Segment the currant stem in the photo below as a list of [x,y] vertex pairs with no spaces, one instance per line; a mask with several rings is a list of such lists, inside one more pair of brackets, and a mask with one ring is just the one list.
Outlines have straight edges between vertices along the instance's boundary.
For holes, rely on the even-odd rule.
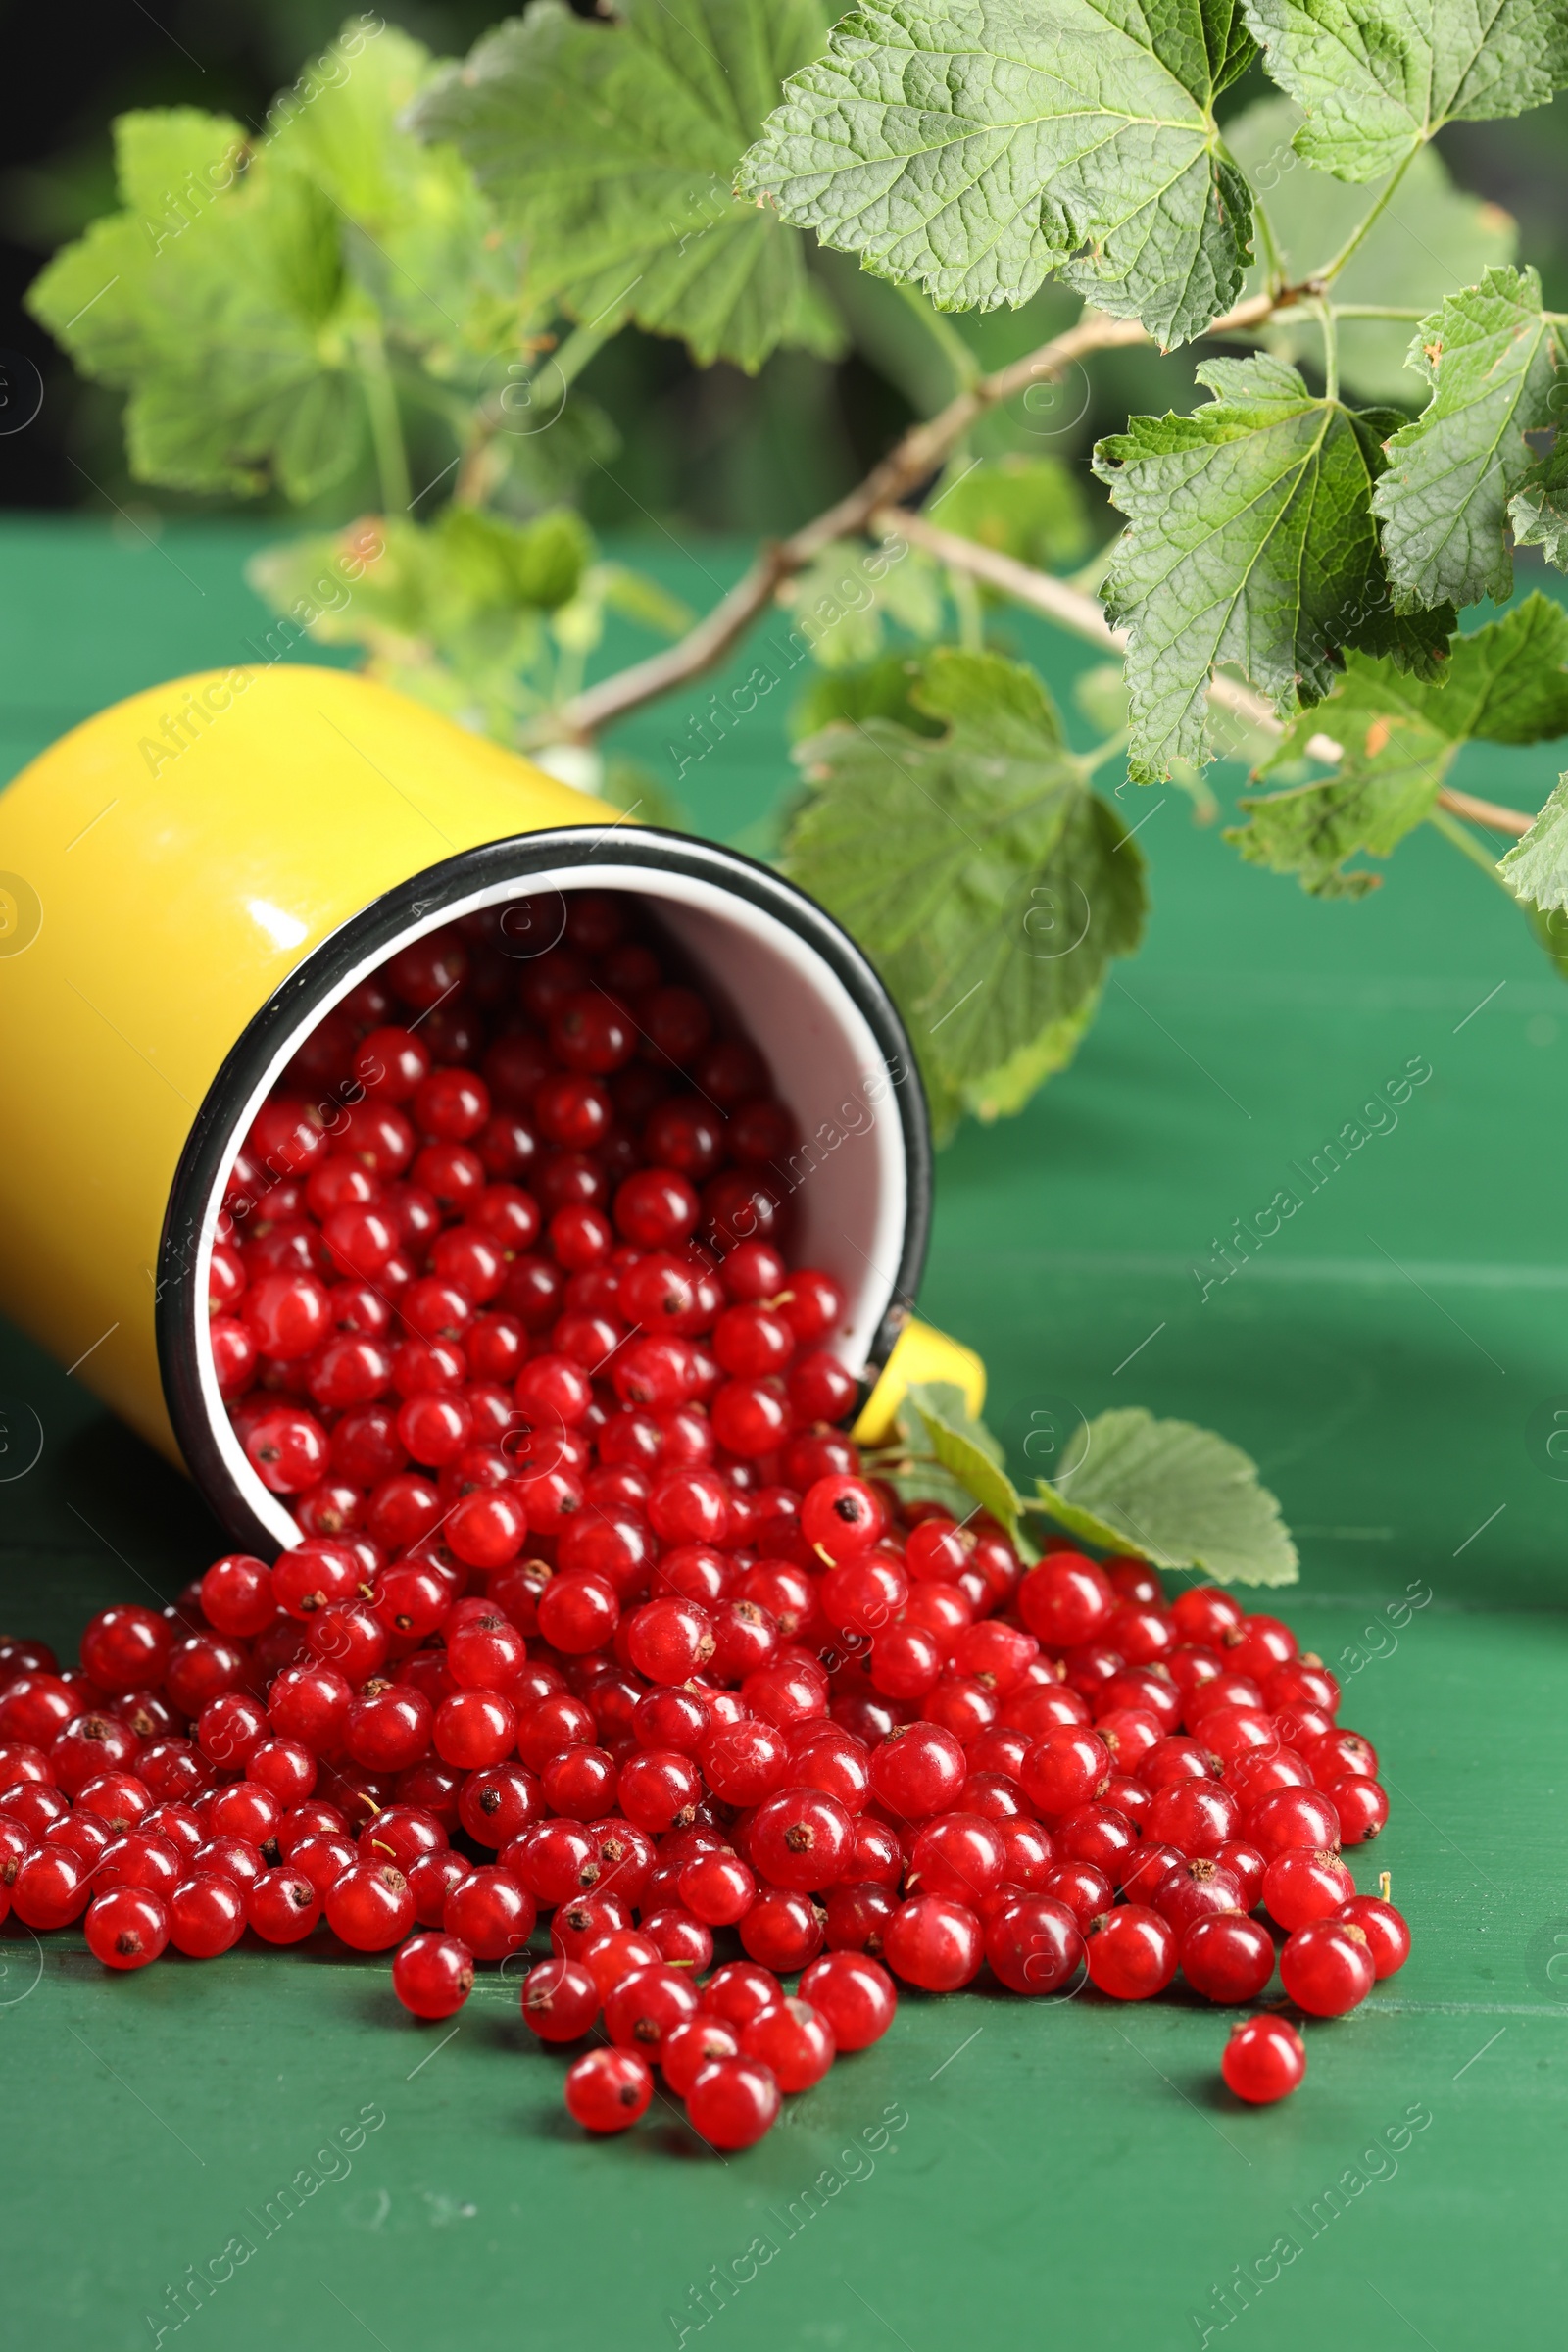
[[368,329],[360,343],[360,372],[371,435],[383,512],[390,516],[406,514],[412,506],[412,488],[396,394],[379,327]]
[[1440,805],[1431,811],[1427,820],[1506,895],[1512,904],[1518,904],[1507,884],[1498,873],[1496,863],[1456,818]]
[[971,389],[980,379],[982,371],[977,358],[950,318],[937,311],[913,281],[902,279],[897,287],[899,292],[941,352],[952,373],[956,388],[961,391]]
[[1334,306],[1325,299],[1318,302],[1316,306],[1321,325],[1326,401],[1337,402],[1339,398],[1339,369],[1337,326]]
[[1312,286],[1326,288],[1343,270],[1363,242],[1396,191],[1409,165],[1424,143],[1417,139],[1391,175],[1383,190],[1364,218],[1331,261],[1312,274]]

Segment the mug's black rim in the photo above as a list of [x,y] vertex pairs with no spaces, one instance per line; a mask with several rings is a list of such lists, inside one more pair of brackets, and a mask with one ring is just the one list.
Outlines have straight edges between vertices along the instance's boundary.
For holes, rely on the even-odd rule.
[[932,1163],[928,1113],[919,1072],[902,1020],[879,977],[854,941],[817,903],[766,866],[733,850],[648,827],[567,827],[504,838],[455,855],[388,891],[318,945],[249,1022],[212,1081],[180,1156],[163,1225],[155,1315],[161,1376],[174,1435],[196,1484],[238,1545],[270,1558],[278,1542],[240,1489],[209,1419],[198,1369],[197,1335],[206,1304],[195,1296],[201,1214],[232,1147],[234,1124],[263,1065],[351,969],[387,957],[414,925],[496,883],[520,883],[545,870],[587,865],[612,845],[617,861],[712,882],[781,921],[821,956],[867,1023],[886,1063],[907,1073],[893,1089],[906,1152],[906,1209],[904,1242],[890,1302],[867,1353],[868,1366],[880,1371],[912,1308],[928,1246],[932,1197]]

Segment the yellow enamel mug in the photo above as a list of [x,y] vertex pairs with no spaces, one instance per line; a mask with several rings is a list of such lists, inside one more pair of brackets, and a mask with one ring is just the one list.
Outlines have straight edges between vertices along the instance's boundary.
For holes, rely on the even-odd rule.
[[406,943],[469,911],[502,906],[519,957],[545,952],[562,934],[566,894],[585,888],[632,893],[760,1049],[804,1140],[780,1174],[794,1193],[794,1250],[841,1278],[849,1298],[839,1350],[864,1378],[857,1436],[882,1437],[910,1379],[955,1380],[978,1409],[984,1383],[977,1357],[909,1317],[927,1244],[932,1177],[926,1109],[905,1029],[876,974],[851,939],[811,901],[771,870],[712,843],[645,827],[404,696],[343,670],[278,665],[199,674],[140,693],[92,718],[44,753],[0,797],[0,1307],[195,1480],[238,1544],[270,1554],[298,1537],[293,1519],[247,1463],[220,1399],[206,1330],[210,1254],[226,1173],[263,1099],[320,1016]]

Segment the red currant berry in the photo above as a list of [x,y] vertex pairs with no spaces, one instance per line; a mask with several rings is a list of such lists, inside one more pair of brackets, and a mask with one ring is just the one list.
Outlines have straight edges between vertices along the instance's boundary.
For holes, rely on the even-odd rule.
[[854,1827],[849,1813],[833,1796],[812,1788],[786,1789],[764,1801],[752,1817],[748,1833],[748,1854],[758,1873],[773,1886],[808,1892],[832,1886],[841,1876],[850,1852]]
[[1028,1752],[1021,1767],[1020,1783],[1031,1803],[1048,1818],[1064,1816],[1097,1799],[1109,1778],[1111,1763],[1109,1750],[1096,1733],[1082,1727],[1062,1728],[1049,1732]]
[[1063,1649],[1101,1638],[1111,1620],[1116,1603],[1114,1592],[1102,1570],[1087,1558],[1069,1551],[1051,1553],[1029,1572],[1018,1589],[1018,1607],[1026,1626],[1049,1648]]
[[1227,1790],[1214,1782],[1186,1779],[1158,1790],[1153,1797],[1143,1829],[1146,1841],[1170,1843],[1189,1856],[1215,1856],[1223,1842],[1236,1837],[1239,1824],[1239,1807]]
[[737,1854],[721,1851],[708,1851],[684,1865],[676,1885],[681,1901],[694,1916],[710,1927],[734,1925],[743,1918],[757,1897],[757,1882],[753,1872]]
[[1128,1902],[1091,1921],[1085,1948],[1090,1978],[1098,1989],[1119,1999],[1144,1999],[1162,1990],[1174,1976],[1177,1963],[1177,1936],[1163,1917],[1150,1906]]
[[145,1685],[158,1686],[163,1681],[172,1649],[172,1629],[163,1617],[137,1604],[121,1604],[101,1611],[89,1621],[80,1641],[81,1668],[103,1693],[114,1694]]
[[[1352,1895],[1333,1916],[1337,1922],[1359,1929],[1365,1936],[1372,1958],[1377,1980],[1396,1973],[1408,1958],[1411,1940],[1408,1925],[1385,1894],[1381,1896]],[[1383,1882],[1386,1890],[1388,1882],[1386,1873]]]
[[1374,1985],[1376,1971],[1369,1937],[1360,1926],[1331,1917],[1317,1917],[1289,1935],[1279,1960],[1282,1983],[1289,1997],[1309,2014],[1324,2017],[1341,2016],[1366,1998]]
[[[825,2020],[838,2051],[855,2051],[870,2046],[886,2033],[896,2012],[897,1996],[894,1981],[877,1961],[857,1951],[838,1949],[823,1954],[803,1973],[800,1984],[800,2001],[808,2004]],[[767,2057],[767,2052],[749,2046],[749,2054]],[[780,2087],[787,2087],[780,2074]]]
[[805,1968],[822,1948],[826,1915],[805,1892],[768,1888],[762,1891],[739,1924],[740,1940],[748,1956],[778,1976]]
[[745,2056],[710,2063],[694,2078],[686,2094],[688,2119],[697,2134],[715,2150],[739,2150],[759,2142],[778,2118],[781,2090],[769,2067]]
[[1273,1940],[1260,1923],[1235,1911],[1222,1911],[1196,1918],[1182,1934],[1179,1952],[1181,1970],[1194,1989],[1214,2002],[1243,2003],[1258,1999],[1272,1977],[1276,1958]]
[[1289,1933],[1336,1912],[1355,1891],[1352,1877],[1335,1850],[1291,1847],[1267,1865],[1262,1885],[1262,1899],[1272,1918]]
[[1389,1804],[1386,1793],[1377,1781],[1360,1775],[1348,1775],[1331,1783],[1327,1792],[1336,1815],[1342,1843],[1353,1844],[1369,1841],[1380,1835],[1388,1820]]
[[554,2043],[577,2039],[588,2031],[599,2014],[602,1999],[595,1979],[585,1966],[561,1957],[554,1957],[533,1968],[523,1980],[521,1990],[521,2011],[524,2022],[541,2040]]
[[340,1940],[361,1951],[386,1950],[406,1936],[414,1923],[414,1899],[404,1873],[392,1865],[361,1863],[345,1872],[325,1897],[325,1913],[328,1925]]
[[1078,1920],[1069,1907],[1048,1897],[1031,1895],[1008,1903],[993,1915],[985,1933],[985,1953],[993,1972],[1009,1990],[1028,1995],[1055,1993],[1075,1976],[1085,1959],[1085,1947]]
[[1233,2029],[1222,2055],[1221,2070],[1226,2085],[1236,2096],[1254,2104],[1270,2103],[1291,2093],[1299,2085],[1306,2070],[1306,2052],[1300,2034],[1286,2019],[1262,2015],[1241,2022]]
[[277,1604],[273,1594],[271,1570],[263,1562],[247,1554],[226,1555],[211,1565],[201,1580],[202,1612],[217,1631],[232,1638],[249,1639],[266,1632],[277,1615]]
[[721,2020],[701,2013],[670,2028],[662,2037],[660,2063],[666,2087],[678,2097],[687,2097],[698,2075],[706,2068],[740,2055],[740,2040],[734,2030]]
[[782,1988],[775,1975],[764,1966],[746,1961],[728,1963],[716,1971],[702,1989],[702,2013],[718,2016],[739,2033],[754,2015],[782,1998]]
[[247,1922],[266,1941],[289,1945],[312,1934],[321,1915],[321,1895],[310,1877],[295,1863],[268,1871],[246,1891]]
[[190,1959],[212,1959],[232,1947],[244,1932],[247,1923],[244,1891],[227,1877],[204,1873],[184,1880],[169,1899],[170,1942]]
[[141,1886],[122,1886],[100,1894],[87,1911],[83,1929],[89,1950],[103,1965],[122,1971],[138,1968],[161,1956],[169,1940],[170,1927],[166,1902]]
[[442,1924],[447,1938],[456,1938],[475,1959],[500,1962],[526,1945],[537,1918],[534,1900],[502,1869],[487,1866],[476,1869],[453,1886],[447,1897]]
[[576,2060],[565,2076],[564,2096],[567,2111],[578,2124],[593,2132],[606,2133],[627,2129],[645,2113],[653,2094],[653,2076],[647,2061],[634,2051],[601,2047]]
[[938,1895],[917,1895],[899,1906],[884,1934],[884,1957],[895,1975],[931,1992],[957,1990],[976,1975],[984,1955],[983,1932],[975,1909]]
[[935,1725],[922,1723],[897,1729],[874,1752],[871,1763],[871,1783],[876,1797],[889,1813],[907,1821],[923,1820],[953,1807],[968,1774],[962,1745],[951,1733]]
[[612,2042],[619,2048],[637,2051],[656,2063],[661,2056],[665,2035],[679,2025],[688,2023],[698,2015],[699,1995],[689,1973],[658,1961],[624,1975],[605,1999],[605,2027]]
[[1242,1886],[1234,1875],[1219,1862],[1206,1856],[1182,1861],[1161,1880],[1147,1899],[1180,1936],[1196,1921],[1210,1914],[1242,1911]]

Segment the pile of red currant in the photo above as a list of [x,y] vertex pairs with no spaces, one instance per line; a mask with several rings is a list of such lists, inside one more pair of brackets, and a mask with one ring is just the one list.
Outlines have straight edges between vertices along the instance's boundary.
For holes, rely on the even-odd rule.
[[[213,1358],[239,1443],[300,1530],[275,1562],[226,1555],[161,1614],[132,1603],[97,1615],[70,1671],[39,1643],[0,1642],[0,1913],[38,1933],[83,1921],[88,1948],[113,1969],[329,1933],[357,1951],[394,1950],[393,1988],[417,2017],[450,2017],[484,1965],[518,1961],[546,1913],[550,1950],[521,1980],[522,2017],[545,2043],[596,2042],[565,2075],[566,2106],[591,2131],[621,2130],[649,2107],[656,2067],[711,2146],[749,2146],[835,2059],[885,2033],[904,1984],[949,1993],[988,1969],[1015,1993],[1148,1998],[1176,1978],[1214,2002],[1256,2003],[1279,1968],[1285,1998],[1313,2017],[1342,2015],[1405,1959],[1409,1933],[1385,1895],[1357,1895],[1341,1849],[1377,1836],[1388,1810],[1368,1741],[1337,1727],[1338,1684],[1280,1622],[1208,1588],[1166,1598],[1144,1563],[1056,1548],[1026,1570],[1000,1526],[901,1496],[842,1432],[859,1386],[833,1350],[846,1300],[832,1274],[788,1264],[790,1122],[758,1056],[637,931],[629,901],[581,893],[556,948],[519,964],[486,914],[408,948],[319,1025],[258,1118],[229,1179],[212,1271]],[[1222,2062],[1232,2090],[1256,2101],[1294,2089],[1306,2063],[1296,2028],[1271,2011],[1237,2028]]]

